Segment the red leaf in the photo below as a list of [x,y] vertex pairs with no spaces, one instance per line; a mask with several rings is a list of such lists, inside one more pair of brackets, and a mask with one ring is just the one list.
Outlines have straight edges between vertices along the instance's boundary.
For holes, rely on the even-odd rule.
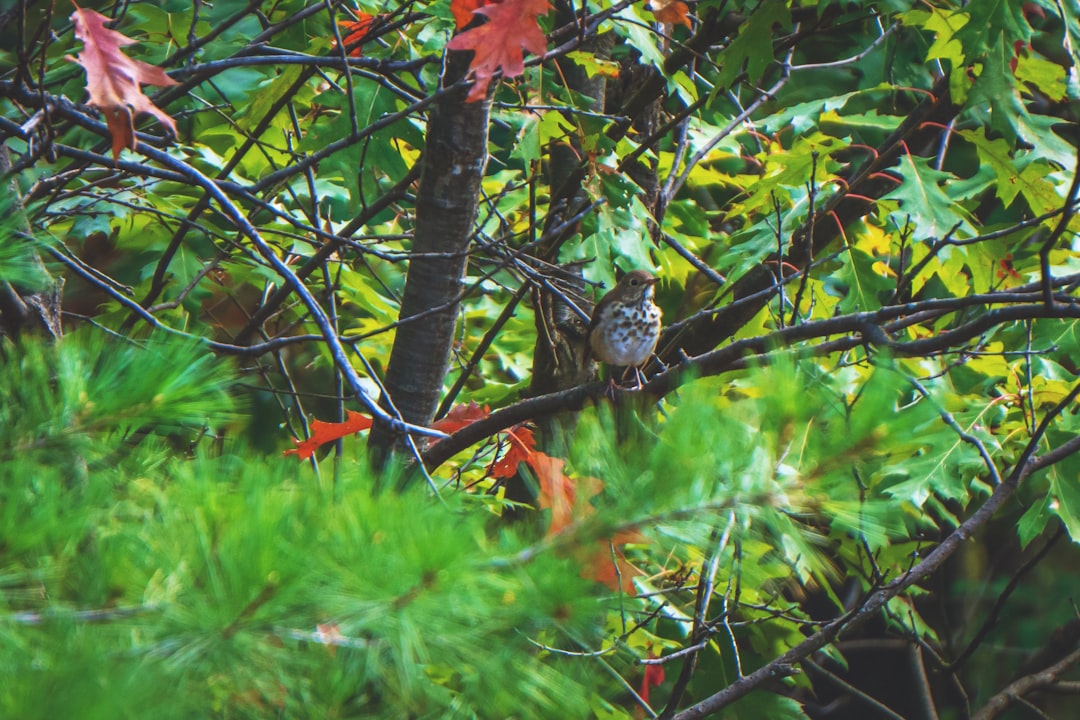
[[542,57],[546,50],[546,39],[537,22],[537,18],[550,10],[548,0],[505,0],[501,3],[489,5],[474,10],[475,14],[486,15],[488,23],[454,36],[446,47],[451,50],[473,50],[475,54],[469,66],[476,80],[467,98],[468,103],[484,99],[493,75],[501,69],[503,76],[509,78],[521,75],[524,71],[523,49]]
[[[371,27],[376,17],[367,13],[357,12],[357,21],[339,21],[338,25],[345,31],[342,41],[346,47],[353,45],[364,39]],[[363,54],[362,49],[362,45],[357,45],[348,52],[351,57],[361,57]]]
[[[662,665],[654,664],[647,664],[645,668],[639,694],[645,703],[649,704],[650,687],[659,687],[665,680],[665,673]],[[650,649],[647,657],[654,658],[660,657]]]
[[115,161],[123,148],[136,149],[133,119],[139,113],[151,114],[175,136],[177,132],[173,119],[153,104],[140,88],[140,84],[170,86],[178,84],[160,68],[126,56],[119,48],[136,43],[117,31],[105,28],[108,18],[94,11],[77,8],[71,17],[75,24],[75,36],[84,42],[83,51],[73,60],[83,66],[87,75],[87,86],[91,104],[103,113],[112,136],[112,153]]
[[454,17],[456,30],[460,30],[468,24],[472,20],[474,11],[488,4],[487,0],[452,0],[451,5],[451,11]]
[[531,463],[536,453],[535,442],[531,429],[518,425],[505,432],[510,447],[498,458],[492,464],[489,469],[490,475],[494,478],[507,478],[512,476],[516,473],[518,466],[521,462]]
[[297,455],[300,460],[309,459],[317,448],[323,444],[334,441],[345,436],[370,428],[372,424],[371,418],[358,412],[348,411],[346,422],[335,423],[313,420],[310,425],[311,436],[306,440],[293,439],[296,448],[284,451],[284,455]]
[[455,406],[441,419],[432,424],[432,428],[448,434],[452,433],[479,420],[486,418],[490,415],[490,409],[488,405],[480,406],[473,402],[468,404]]
[[653,12],[658,22],[674,25],[677,24],[683,24],[688,28],[692,28],[691,23],[688,17],[689,9],[686,3],[679,0],[649,0],[648,4],[649,10]]

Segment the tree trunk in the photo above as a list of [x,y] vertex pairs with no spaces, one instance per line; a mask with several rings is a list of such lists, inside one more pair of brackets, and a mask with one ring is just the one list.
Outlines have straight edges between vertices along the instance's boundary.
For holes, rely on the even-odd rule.
[[[27,274],[32,280],[32,287],[13,284],[6,279],[0,280],[0,335],[15,339],[25,331],[42,332],[51,339],[59,339],[63,333],[61,317],[61,299],[64,282],[62,278],[52,278],[34,248],[27,244],[26,253]],[[7,146],[0,145],[0,186],[7,197],[0,197],[0,240],[14,244],[25,242],[16,238],[6,237],[12,226],[29,236],[32,230],[24,211],[21,192],[14,178],[7,176],[12,167]]]
[[[479,191],[486,165],[490,101],[465,103],[466,87],[439,99],[430,113],[418,195],[413,246],[400,313],[401,322],[396,335],[384,381],[385,391],[380,403],[409,423],[425,425],[432,421],[448,370],[469,243],[473,234]],[[372,428],[368,446],[374,460],[380,465],[401,439],[384,424],[377,422]],[[469,53],[449,52],[441,85],[448,88],[465,75]]]

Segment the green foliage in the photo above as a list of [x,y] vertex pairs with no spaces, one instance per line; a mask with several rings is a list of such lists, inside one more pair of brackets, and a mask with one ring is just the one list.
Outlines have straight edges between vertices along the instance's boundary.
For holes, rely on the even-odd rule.
[[[784,645],[799,634],[788,621],[769,623],[771,599],[794,588],[825,586],[832,576],[868,571],[862,546],[880,551],[902,543],[912,531],[895,523],[908,499],[889,483],[894,459],[952,437],[925,401],[898,410],[908,390],[900,375],[882,367],[865,376],[820,376],[812,363],[754,371],[718,396],[709,382],[694,382],[655,428],[602,412],[584,416],[571,457],[578,473],[594,473],[605,486],[588,521],[547,549],[506,527],[494,533],[478,500],[462,493],[437,504],[422,492],[374,494],[362,464],[342,467],[333,488],[320,488],[306,468],[252,453],[233,441],[214,451],[203,441],[187,459],[176,458],[177,430],[228,420],[228,373],[190,342],[160,339],[140,345],[101,343],[93,334],[46,347],[35,342],[7,348],[1,428],[13,440],[3,461],[2,626],[5,656],[0,704],[5,715],[65,714],[75,705],[142,718],[158,711],[160,687],[179,691],[163,716],[213,715],[255,717],[278,711],[293,717],[506,717],[580,716],[603,686],[591,660],[539,653],[533,643],[574,648],[596,645],[605,612],[619,627],[664,608],[671,619],[693,616],[689,589],[612,603],[598,585],[580,576],[580,550],[620,529],[635,528],[644,535],[630,557],[645,565],[662,556],[677,564],[692,563],[717,543],[718,583],[740,582],[748,624],[741,641],[761,650]],[[680,626],[667,624],[619,634],[612,662],[624,663]],[[661,576],[637,581],[643,591],[666,587]],[[40,693],[52,683],[65,688],[40,707]],[[912,443],[912,429],[937,425]],[[514,667],[515,682],[506,683],[505,668]]]
[[[676,705],[683,710],[773,662],[830,621],[874,620],[841,638],[905,640],[929,665],[921,686],[897,694],[934,697],[948,712],[968,714],[1026,669],[1027,657],[1063,629],[1080,526],[1075,439],[1080,320],[1075,118],[1080,17],[1076,1],[921,3],[900,0],[691,2],[690,25],[658,21],[644,3],[552,3],[549,55],[493,87],[488,146],[482,154],[427,142],[443,102],[444,47],[455,26],[449,3],[90,2],[135,42],[124,52],[163,67],[182,85],[145,91],[178,122],[179,138],[138,117],[138,146],[113,163],[103,115],[86,105],[85,74],[66,59],[80,50],[63,8],[19,3],[0,26],[0,633],[0,715],[7,717],[635,717],[647,658],[675,655],[648,704],[658,714],[673,693],[682,662],[698,664]],[[507,516],[515,480],[489,478],[496,446],[505,453],[508,427],[431,469],[437,500],[416,472],[392,494],[353,436],[308,465],[279,456],[314,418],[329,422],[358,407],[350,373],[376,398],[402,324],[437,315],[454,324],[451,371],[405,383],[497,409],[524,402],[545,347],[564,329],[536,322],[537,301],[554,286],[582,309],[624,269],[651,269],[670,334],[658,348],[672,372],[641,396],[579,387],[528,420],[542,452],[556,454],[564,430],[567,469],[537,481],[566,480],[567,524],[553,532],[550,487]],[[487,167],[468,240],[464,278],[430,271],[459,253],[413,253],[417,225],[451,226],[445,207],[417,207],[417,178],[424,153],[451,154],[456,167]],[[814,672],[787,677],[778,672],[723,713],[732,717],[805,717],[831,690]],[[864,616],[867,599],[919,569],[957,527],[1014,484],[1016,492],[944,562]],[[462,290],[450,307],[404,309],[405,281],[427,282]],[[36,339],[35,312],[60,285],[65,337],[51,345]],[[359,52],[346,59],[333,31],[364,13],[378,14]],[[831,642],[808,658],[837,672],[858,672],[848,646]],[[554,265],[582,260],[585,296],[559,284]],[[1016,463],[1032,457],[1055,460],[1028,477]],[[954,686],[967,688],[971,707],[950,707]],[[317,326],[299,282],[332,326]],[[440,202],[460,180],[434,177]],[[570,11],[588,16],[568,35]],[[1070,540],[1037,556],[1057,536]]]
[[[57,348],[31,343],[6,350],[2,427],[9,444],[2,462],[0,560],[0,637],[7,652],[0,666],[0,712],[6,716],[68,716],[79,706],[130,717],[261,716],[274,710],[296,717],[550,717],[556,707],[580,716],[591,681],[574,664],[545,661],[528,642],[531,638],[591,637],[598,608],[567,559],[548,552],[525,564],[506,566],[503,559],[522,551],[525,541],[507,533],[495,540],[485,530],[486,514],[465,495],[437,505],[421,493],[371,495],[371,477],[357,464],[340,473],[333,491],[319,490],[306,467],[249,452],[232,442],[215,452],[204,441],[189,459],[174,457],[178,438],[159,435],[200,419],[223,420],[228,377],[205,352],[176,341],[104,347],[93,339],[68,338]],[[501,672],[511,665],[522,677],[510,687]],[[125,430],[136,422],[151,433],[138,440]],[[179,701],[158,708],[167,687]]]

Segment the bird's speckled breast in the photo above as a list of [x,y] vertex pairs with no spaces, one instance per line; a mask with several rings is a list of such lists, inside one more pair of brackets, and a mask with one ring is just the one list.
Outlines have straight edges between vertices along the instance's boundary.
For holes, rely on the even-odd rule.
[[606,308],[601,323],[612,330],[608,333],[592,332],[590,339],[594,355],[602,361],[619,366],[637,366],[646,362],[653,353],[659,337],[661,326],[661,310],[651,302],[650,292],[642,302],[631,306],[621,303],[613,303]]

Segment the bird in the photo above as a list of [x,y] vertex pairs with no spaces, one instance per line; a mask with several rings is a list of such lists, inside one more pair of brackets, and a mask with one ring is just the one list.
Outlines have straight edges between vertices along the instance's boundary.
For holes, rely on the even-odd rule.
[[654,353],[660,335],[662,311],[654,302],[654,286],[659,280],[646,270],[633,270],[621,278],[613,289],[604,295],[594,308],[587,334],[586,361],[591,356],[610,365],[626,367],[623,378],[633,369],[637,381],[636,388],[640,389],[642,382],[641,366],[645,364]]

